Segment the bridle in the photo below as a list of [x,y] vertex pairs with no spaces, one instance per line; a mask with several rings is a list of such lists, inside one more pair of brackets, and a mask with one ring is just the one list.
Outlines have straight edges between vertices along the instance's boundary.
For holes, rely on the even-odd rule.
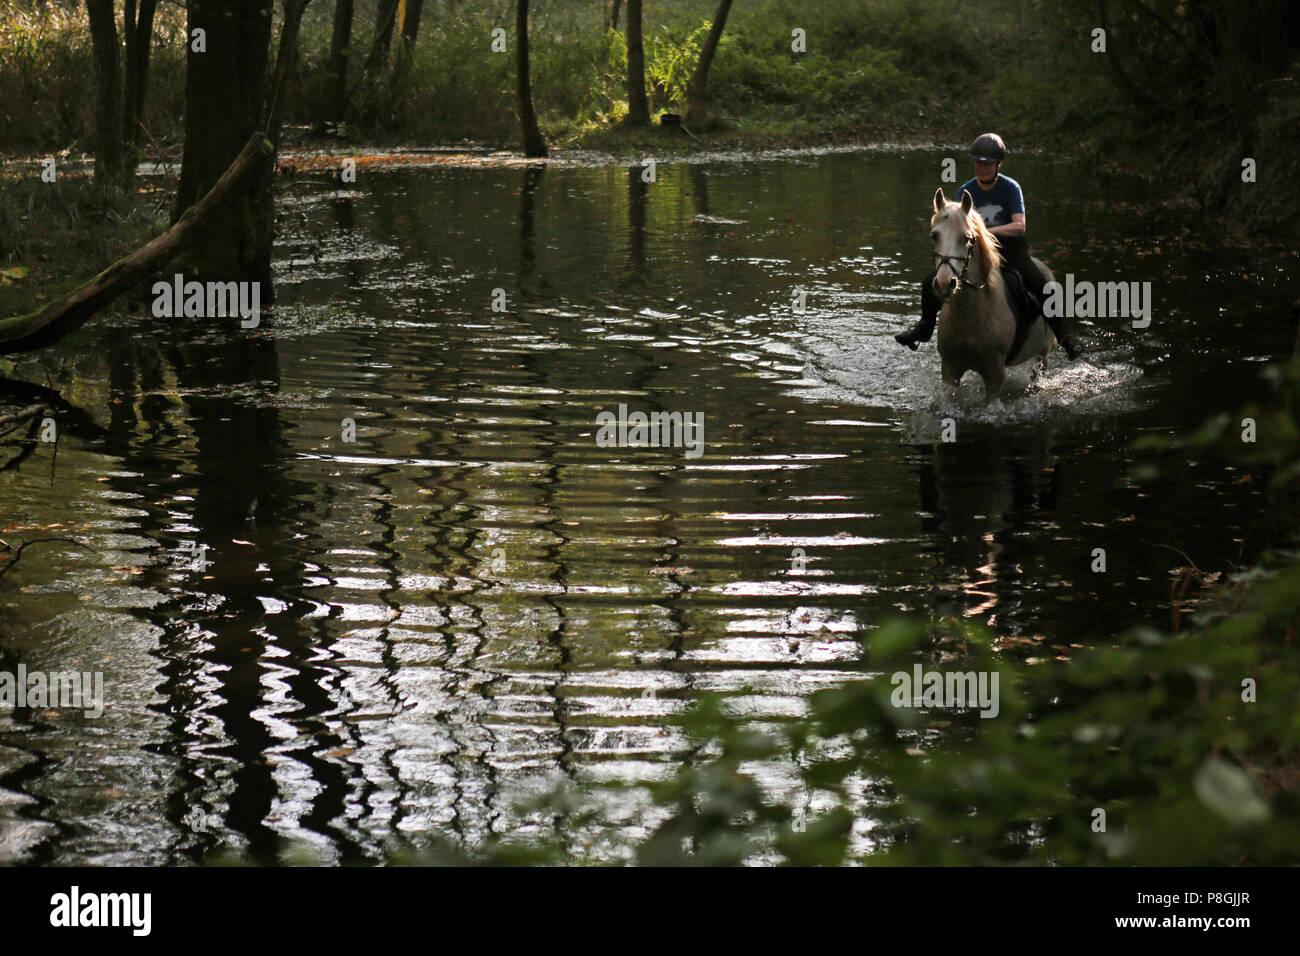
[[966,237],[965,255],[959,256],[947,256],[936,254],[936,271],[939,265],[947,263],[950,269],[957,272],[954,262],[961,262],[962,266],[958,278],[959,288],[964,287],[975,289],[982,289],[987,285],[988,277],[982,282],[978,284],[968,283],[967,276],[970,262],[973,257],[972,250],[975,240],[975,235],[971,234]]

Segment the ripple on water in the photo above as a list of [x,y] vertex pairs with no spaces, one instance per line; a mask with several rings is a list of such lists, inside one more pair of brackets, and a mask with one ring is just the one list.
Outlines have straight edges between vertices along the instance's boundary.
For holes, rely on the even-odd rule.
[[[604,824],[632,836],[653,826],[643,785],[669,776],[692,745],[674,719],[708,691],[761,728],[807,717],[811,693],[850,680],[875,680],[865,650],[879,621],[900,611],[964,614],[1025,641],[1084,640],[1089,618],[1122,627],[1164,600],[1166,555],[1135,551],[1133,575],[1104,587],[1079,571],[1070,547],[1118,519],[1178,533],[1180,546],[1211,555],[1235,548],[1261,484],[1191,463],[1156,497],[1115,489],[1136,412],[1162,429],[1196,425],[1203,373],[1182,350],[1153,363],[1140,340],[1090,327],[1087,361],[1061,362],[1032,384],[1017,370],[999,403],[984,409],[976,380],[946,396],[933,344],[913,354],[891,339],[913,319],[927,199],[908,190],[934,172],[932,153],[820,151],[798,159],[748,154],[665,163],[645,196],[616,168],[585,158],[536,173],[499,157],[450,158],[431,169],[369,174],[364,194],[330,189],[288,200],[275,270],[280,297],[255,334],[172,333],[133,316],[94,339],[102,365],[80,356],[76,397],[109,432],[106,442],[70,432],[0,478],[9,537],[75,534],[96,549],[32,548],[0,585],[0,651],[57,668],[102,663],[115,704],[100,724],[40,714],[0,714],[0,861],[183,863],[232,846],[273,859],[286,838],[320,862],[382,858],[393,835],[438,832],[471,844],[492,832],[541,832],[549,822],[514,805],[558,780],[633,783],[601,804]],[[704,413],[704,451],[597,447],[596,414],[618,408]],[[1105,244],[1112,213],[1062,204],[1041,214],[1043,232],[1072,227]],[[753,768],[767,793],[818,805],[788,754]],[[1177,303],[1209,344],[1222,340],[1222,319],[1189,300]],[[186,544],[207,546],[205,567],[177,562]],[[959,422],[959,442],[940,441],[944,417]]]

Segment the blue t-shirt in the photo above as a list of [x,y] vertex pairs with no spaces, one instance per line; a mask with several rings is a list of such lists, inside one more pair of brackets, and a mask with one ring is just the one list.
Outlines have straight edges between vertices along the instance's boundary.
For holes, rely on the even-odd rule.
[[1016,181],[1004,175],[999,174],[992,188],[987,191],[981,188],[977,180],[973,178],[958,189],[955,201],[960,202],[963,190],[971,192],[975,210],[980,213],[987,226],[994,227],[1011,223],[1013,214],[1025,214],[1025,209],[1021,187]]

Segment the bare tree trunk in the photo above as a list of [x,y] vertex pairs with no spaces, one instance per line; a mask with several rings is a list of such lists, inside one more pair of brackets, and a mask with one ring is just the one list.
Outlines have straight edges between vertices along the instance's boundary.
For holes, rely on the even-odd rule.
[[124,49],[124,72],[122,117],[123,121],[122,138],[128,152],[135,133],[134,89],[136,84],[136,74],[138,70],[138,51],[136,26],[138,17],[136,0],[124,0],[122,24],[122,33]]
[[147,132],[143,126],[144,111],[156,7],[156,0],[141,0],[136,26],[138,57],[136,80],[134,91],[133,113],[136,123],[130,142],[138,142],[137,132]]
[[[273,0],[188,0],[188,34],[201,27],[206,36],[206,52],[197,52],[191,43],[187,50],[185,138],[180,182],[173,211],[173,222],[211,188],[252,134],[267,125],[268,76]],[[185,265],[199,280],[256,281],[263,284],[262,302],[270,302],[273,296],[270,265],[274,223],[271,189],[273,166],[255,175],[248,189],[213,221],[185,254]]]
[[361,101],[358,105],[360,112],[359,122],[368,127],[380,122],[388,114],[392,99],[392,89],[385,87],[384,78],[388,63],[391,44],[398,12],[399,0],[378,0],[370,52],[367,58],[363,73]]
[[275,67],[272,77],[271,98],[268,110],[268,133],[273,146],[278,153],[283,106],[288,94],[288,89],[297,71],[298,59],[298,41],[302,19],[310,0],[282,0],[283,16]]
[[328,71],[329,77],[325,118],[337,124],[345,118],[347,103],[347,79],[349,50],[354,14],[354,0],[336,0],[333,22]]
[[407,0],[404,17],[401,27],[401,37],[412,46],[417,38],[419,23],[422,14],[423,0]]
[[94,178],[97,183],[122,183],[124,165],[121,110],[122,91],[116,27],[112,0],[86,0],[95,67],[96,123]]
[[404,94],[414,55],[414,48],[418,32],[423,0],[406,0],[398,48],[396,55],[393,76],[391,105],[396,106]]
[[644,66],[644,55],[642,33],[642,9],[641,0],[627,0],[627,29],[628,101],[629,110],[627,120],[630,125],[647,126],[650,121],[645,85]]
[[379,0],[376,9],[376,18],[370,53],[366,65],[365,71],[368,76],[378,77],[386,67],[398,8],[399,0]]
[[136,0],[125,0],[123,21],[123,35],[125,43],[125,78],[123,94],[123,138],[129,154],[128,182],[133,173],[136,160],[135,149],[144,132],[143,117],[146,98],[148,65],[150,60],[156,0],[139,0],[138,13]]
[[686,125],[701,128],[707,123],[708,115],[707,76],[728,16],[733,0],[720,0],[711,28],[701,49],[699,60],[688,86],[687,97],[687,107],[684,119]]
[[529,157],[546,157],[547,149],[539,128],[533,102],[529,61],[528,30],[528,0],[516,0],[516,60],[518,108],[522,130],[524,154]]
[[612,4],[609,25],[609,29],[614,30],[618,30],[618,21],[620,9],[623,0],[612,0]]

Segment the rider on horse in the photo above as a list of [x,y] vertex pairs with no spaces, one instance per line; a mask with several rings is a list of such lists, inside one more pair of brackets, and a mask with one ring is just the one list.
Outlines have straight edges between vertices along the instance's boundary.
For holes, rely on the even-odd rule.
[[[1029,322],[1042,314],[1058,341],[1072,360],[1082,352],[1076,340],[1066,331],[1061,316],[1045,316],[1042,307],[1044,296],[1042,276],[1032,263],[1025,235],[1025,217],[1022,190],[1017,182],[999,173],[1006,149],[1002,138],[994,133],[985,133],[977,138],[971,148],[976,176],[957,190],[956,199],[960,200],[963,190],[971,193],[974,207],[997,238],[1002,253],[1004,277],[1011,270],[1022,280],[1008,282],[1013,294],[1018,319]],[[896,341],[916,351],[917,343],[931,340],[942,303],[931,286],[937,267],[922,285],[922,319],[911,329],[895,336]]]

